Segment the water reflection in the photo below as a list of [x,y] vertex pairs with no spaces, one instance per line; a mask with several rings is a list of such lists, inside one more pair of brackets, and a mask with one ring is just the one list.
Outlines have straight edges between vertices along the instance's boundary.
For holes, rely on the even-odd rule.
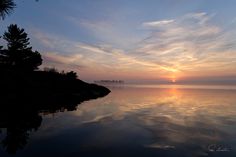
[[[28,141],[29,137],[29,133],[34,130],[35,132],[40,126],[42,121],[42,117],[37,114],[39,113],[31,111],[33,112],[28,113],[30,112],[18,113],[14,112],[14,114],[8,113],[1,113],[0,120],[0,128],[5,128],[5,137],[3,138],[1,143],[4,149],[10,154],[14,154],[16,153],[18,149],[23,149],[26,145]],[[3,129],[0,130],[3,132]]]
[[[94,100],[84,102],[77,107],[75,111],[52,114],[45,114],[31,113],[31,118],[23,118],[24,123],[18,118],[22,116],[15,116],[13,121],[17,122],[7,125],[15,128],[8,134],[13,136],[7,139],[10,141],[19,140],[19,142],[8,142],[13,144],[18,145],[18,149],[25,145],[25,139],[31,142],[25,150],[16,154],[16,156],[46,156],[64,156],[81,156],[85,157],[94,156],[98,157],[109,156],[115,157],[126,156],[165,156],[169,157],[176,156],[186,157],[211,156],[222,156],[231,157],[235,156],[236,150],[236,90],[216,89],[165,88],[129,87],[123,87],[121,88],[112,88],[112,92],[106,97]],[[38,131],[29,138],[29,132],[38,128]],[[21,130],[14,135],[15,130]],[[8,135],[3,130],[2,135]],[[0,151],[0,156],[6,155]],[[1,124],[6,123],[1,121]]]
[[[23,94],[24,95],[13,96],[15,95],[5,95],[1,99],[0,122],[0,143],[5,151],[9,154],[16,154],[18,150],[24,149],[27,144],[29,140],[30,133],[37,131],[40,127],[44,116],[48,115],[52,115],[59,112],[70,111],[74,111],[80,103],[86,100],[89,100],[89,98],[75,98],[69,95],[64,95],[61,99],[57,96],[53,97],[41,97],[36,100],[36,95],[33,98]],[[1,151],[0,154],[1,157]]]
[[[178,153],[183,154],[180,156],[195,156],[216,155],[233,156],[236,144],[235,140],[236,108],[236,92],[232,90],[198,89],[164,88],[162,89],[154,88],[128,88],[113,90],[111,95],[104,99],[93,102],[88,102],[80,106],[75,114],[83,119],[82,123],[99,123],[99,125],[105,126],[109,125],[112,129],[107,128],[113,133],[105,135],[110,140],[106,145],[113,146],[117,141],[117,137],[113,136],[126,136],[127,140],[130,138],[136,137],[135,141],[130,147],[136,145],[140,146],[139,151],[143,150],[145,153],[148,149],[157,150],[151,154],[172,156],[172,153]],[[123,133],[116,134],[112,132],[117,129],[122,131]],[[125,142],[120,142],[124,145],[125,145]],[[96,141],[91,141],[92,143]]]

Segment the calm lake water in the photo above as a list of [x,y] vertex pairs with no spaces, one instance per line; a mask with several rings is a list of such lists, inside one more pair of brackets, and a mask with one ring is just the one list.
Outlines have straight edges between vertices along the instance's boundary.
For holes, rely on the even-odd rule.
[[[228,157],[236,157],[236,88],[233,86],[179,86],[168,85],[164,86],[140,85],[135,85],[125,86],[110,87],[112,92],[106,97],[84,102],[78,106],[76,111],[70,111],[58,112],[53,114],[41,113],[42,121],[36,126],[23,131],[19,129],[7,133],[7,128],[2,128],[0,134],[1,147],[0,148],[0,157],[11,156],[7,148],[12,146],[17,150],[14,156],[25,157],[65,156],[82,157],[129,157],[133,156],[138,157],[177,157],[219,156]],[[12,140],[11,134],[14,134],[14,140]]]

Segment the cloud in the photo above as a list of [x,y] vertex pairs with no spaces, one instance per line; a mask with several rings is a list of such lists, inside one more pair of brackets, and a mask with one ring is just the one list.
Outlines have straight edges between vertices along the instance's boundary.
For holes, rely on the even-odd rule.
[[130,27],[126,27],[128,23],[117,22],[117,21],[113,19],[94,20],[82,19],[77,18],[79,17],[72,16],[68,16],[64,18],[70,23],[78,27],[78,29],[83,29],[84,32],[89,36],[96,40],[101,41],[114,46],[117,47],[121,47],[126,48],[133,44],[137,42],[141,39],[141,37],[137,35],[137,33],[134,28]]
[[53,65],[65,65],[65,63],[68,67],[68,65],[73,66],[77,68],[81,68],[84,66],[80,66],[77,62],[78,60],[82,60],[83,56],[79,54],[69,55],[71,56],[61,55],[60,54],[53,52],[48,52],[44,54],[43,53],[43,58],[44,62],[48,65],[46,66],[50,65],[54,67]]
[[[60,70],[73,70],[83,74],[87,79],[88,77],[95,78],[93,75],[97,75],[96,77],[104,77],[102,78],[108,77],[112,79],[126,75],[129,75],[135,72],[139,69],[145,68],[147,66],[156,66],[147,62],[142,62],[134,58],[136,57],[128,54],[123,50],[112,47],[114,46],[104,44],[100,44],[95,45],[83,43],[82,42],[69,40],[60,36],[50,34],[39,31],[34,30],[34,38],[38,40],[44,47],[55,50],[53,51],[46,51],[42,53],[44,60],[43,67],[48,66],[52,67],[56,67]],[[132,69],[133,72],[128,71]]]
[[[165,78],[198,76],[223,75],[236,75],[234,67],[236,67],[236,55],[235,36],[236,34],[234,29],[230,29],[226,30],[218,25],[213,24],[214,14],[210,15],[203,12],[201,13],[190,13],[174,19],[161,20],[157,21],[148,21],[141,24],[149,34],[144,39],[134,44],[130,44],[130,49],[122,48],[104,41],[91,44],[78,41],[71,40],[64,37],[43,32],[38,30],[34,30],[34,38],[48,50],[43,53],[45,61],[44,65],[54,65],[63,69],[72,69],[82,74],[85,78],[102,79],[114,79],[118,78],[125,79],[157,79],[163,77]],[[104,22],[94,23],[83,21],[82,24],[91,30],[93,29],[100,34],[115,36],[113,33],[114,28]],[[76,21],[80,26],[82,21]],[[119,36],[117,39],[121,40]],[[130,39],[123,39],[125,41]]]
[[161,20],[163,21],[158,21],[146,22],[142,24],[144,27],[160,27],[165,26],[174,22],[174,20]]
[[166,65],[167,69],[175,69],[171,72],[178,72],[184,74],[192,74],[196,72],[201,75],[209,75],[209,72],[214,75],[213,73],[226,73],[226,69],[230,69],[236,66],[234,60],[236,56],[236,52],[234,44],[235,40],[232,34],[235,34],[235,30],[230,30],[226,31],[218,26],[211,23],[211,21],[214,15],[209,15],[203,12],[204,13],[190,13],[181,17],[177,18],[173,20],[166,20],[146,22],[141,25],[149,26],[145,28],[149,28],[150,34],[147,38],[140,42],[141,46],[136,49],[136,53],[141,56],[143,60],[147,60],[151,63],[155,63],[158,65]]

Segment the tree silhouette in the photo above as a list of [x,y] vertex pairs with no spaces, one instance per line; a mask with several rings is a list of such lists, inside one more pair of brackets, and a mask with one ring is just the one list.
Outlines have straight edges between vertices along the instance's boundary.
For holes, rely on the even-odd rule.
[[68,78],[75,79],[78,77],[76,72],[72,71],[68,72],[67,71],[66,75]]
[[29,43],[29,38],[27,37],[27,33],[23,32],[25,30],[20,28],[16,25],[13,24],[8,27],[8,31],[4,33],[3,38],[3,39],[7,41],[7,49],[0,50],[0,62],[2,66],[16,70],[29,70],[31,71],[37,69],[37,67],[41,65],[42,63],[42,59],[40,53],[36,51],[32,51],[32,47],[29,47],[30,41]]
[[3,20],[6,16],[6,15],[10,14],[15,7],[16,6],[13,0],[0,0],[0,18]]

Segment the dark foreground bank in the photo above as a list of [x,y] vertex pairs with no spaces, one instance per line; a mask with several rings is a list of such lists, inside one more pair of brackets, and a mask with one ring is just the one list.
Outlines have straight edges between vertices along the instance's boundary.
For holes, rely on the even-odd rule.
[[15,109],[20,108],[20,109],[24,108],[28,110],[54,110],[59,110],[62,108],[69,110],[74,110],[77,105],[82,102],[91,99],[102,97],[110,93],[110,90],[105,87],[94,84],[90,84],[65,74],[43,71],[23,72],[7,70],[1,70],[0,84],[1,88],[0,95],[1,93],[1,107],[8,108],[12,109],[14,107]]

